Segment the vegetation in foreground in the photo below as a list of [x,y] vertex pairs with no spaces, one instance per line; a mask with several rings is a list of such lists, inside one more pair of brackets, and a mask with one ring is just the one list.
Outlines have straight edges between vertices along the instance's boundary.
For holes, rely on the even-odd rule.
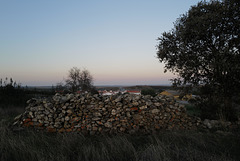
[[151,161],[160,160],[185,160],[183,161],[200,160],[204,161],[211,160],[221,161],[240,160],[239,148],[240,138],[238,133],[216,132],[184,131],[177,132],[165,131],[157,134],[149,135],[127,135],[105,136],[84,136],[80,134],[74,133],[59,134],[39,132],[31,130],[17,131],[13,131],[10,126],[14,116],[23,111],[23,108],[11,108],[7,109],[0,109],[0,159],[1,161],[12,160],[24,161],[31,160],[65,161],[74,160],[88,160],[121,161],[125,160],[129,161],[134,160],[147,160]]

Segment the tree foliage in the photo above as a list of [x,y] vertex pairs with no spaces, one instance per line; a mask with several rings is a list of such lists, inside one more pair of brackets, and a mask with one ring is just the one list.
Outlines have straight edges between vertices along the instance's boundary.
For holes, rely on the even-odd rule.
[[70,89],[73,92],[77,92],[78,90],[85,91],[91,91],[93,87],[93,78],[89,71],[85,69],[81,71],[79,68],[75,67],[74,67],[69,70],[68,78],[66,80],[66,84]]
[[186,89],[199,88],[201,91],[201,97],[209,102],[209,101],[219,103],[218,114],[225,118],[231,117],[230,116],[227,111],[231,111],[232,97],[240,91],[240,37],[240,2],[237,0],[225,0],[221,1],[199,2],[196,6],[192,6],[187,13],[180,16],[175,23],[174,28],[169,32],[164,32],[161,37],[158,38],[157,55],[159,61],[165,63],[165,72],[168,71],[175,73],[178,77],[173,80],[173,85],[180,87],[191,87]]
[[154,97],[157,95],[156,91],[152,88],[144,88],[146,89],[142,89],[141,92],[142,95],[150,95]]

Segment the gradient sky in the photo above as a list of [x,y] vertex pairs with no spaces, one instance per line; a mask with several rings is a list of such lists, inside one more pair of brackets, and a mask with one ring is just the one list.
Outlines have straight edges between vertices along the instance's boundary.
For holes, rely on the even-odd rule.
[[87,68],[93,76],[95,85],[145,85],[170,84],[169,79],[173,78],[173,74],[169,73],[164,73],[164,64],[161,64],[156,57],[156,51],[157,39],[165,31],[169,31],[173,28],[173,24],[180,15],[185,13],[189,10],[190,6],[197,4],[198,0],[93,0],[89,1],[85,0],[72,0],[70,1],[62,0],[0,0],[0,78],[10,77],[24,85],[32,86],[53,85],[64,80],[67,76],[69,69],[73,67]]

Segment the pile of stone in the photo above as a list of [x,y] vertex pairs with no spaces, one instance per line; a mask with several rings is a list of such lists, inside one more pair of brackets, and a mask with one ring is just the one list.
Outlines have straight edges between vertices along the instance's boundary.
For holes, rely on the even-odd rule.
[[214,128],[216,129],[218,128],[220,129],[233,128],[231,127],[235,125],[232,125],[232,123],[228,121],[217,120],[213,120],[205,119],[203,122],[203,127],[206,128],[210,129]]
[[101,134],[108,133],[106,134],[123,133],[133,133],[137,132],[150,133],[163,129],[195,129],[202,126],[200,118],[187,116],[185,106],[176,102],[175,98],[162,95],[159,95],[155,97],[149,96],[125,94],[124,95],[104,96],[87,94],[83,95],[77,94],[69,94],[63,95],[57,94],[50,98],[46,98],[38,99],[34,98],[28,101],[27,100],[28,105],[24,113],[16,117],[14,124],[15,126],[30,127],[40,130],[45,130],[49,132],[70,132],[77,131],[86,134]]

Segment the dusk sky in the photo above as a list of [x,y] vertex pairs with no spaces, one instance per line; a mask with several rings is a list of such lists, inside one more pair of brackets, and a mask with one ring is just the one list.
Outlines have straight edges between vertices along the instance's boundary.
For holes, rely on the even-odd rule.
[[11,77],[15,80],[23,85],[36,86],[56,85],[56,83],[63,81],[67,76],[69,69],[73,67],[84,68],[88,69],[94,78],[94,85],[157,85],[170,84],[169,80],[175,76],[170,73],[164,73],[164,64],[161,64],[156,57],[156,51],[157,39],[165,31],[170,31],[174,26],[173,24],[180,15],[186,13],[192,5],[196,5],[199,0],[93,0],[89,1],[85,0],[73,0],[69,1],[63,0],[0,0],[0,78]]

